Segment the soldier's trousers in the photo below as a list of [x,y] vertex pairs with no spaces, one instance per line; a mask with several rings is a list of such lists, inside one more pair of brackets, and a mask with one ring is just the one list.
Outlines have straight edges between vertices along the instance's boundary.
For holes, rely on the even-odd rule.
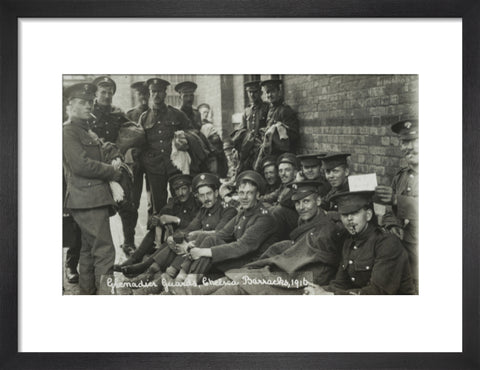
[[[122,186],[124,190],[125,194],[125,198],[119,205],[118,213],[121,218],[125,244],[134,245],[134,241],[135,229],[138,217],[139,196],[136,202],[134,197],[139,195],[135,193],[137,190],[134,183],[129,178],[122,182]],[[141,196],[141,189],[140,194]]]
[[67,246],[66,258],[65,263],[65,267],[69,268],[73,270],[77,270],[79,260],[82,241],[81,240],[81,232],[79,227],[71,217],[65,217],[63,221],[64,221],[64,246]]
[[[212,259],[207,257],[202,257],[192,262],[188,260],[185,260],[181,267],[185,272],[192,274],[204,274],[210,270],[212,266]],[[227,243],[224,240],[214,235],[212,235],[205,238],[202,243],[197,247],[202,248],[210,248],[214,246]]]
[[132,264],[141,262],[144,256],[148,255],[154,252],[155,248],[155,229],[153,229],[148,231],[138,248],[133,252],[129,259]]
[[419,290],[419,274],[418,251],[418,243],[412,243],[404,241],[402,241],[405,248],[407,252],[411,270],[412,278],[413,283],[417,294],[418,294]]
[[100,207],[91,209],[79,209],[71,210],[71,214],[81,230],[81,235],[82,243],[79,262],[79,280],[80,294],[95,294],[99,289],[101,277],[105,275],[113,275],[113,266],[115,258],[115,250],[111,234],[109,219],[109,211],[108,207]]
[[157,174],[149,172],[147,174],[147,178],[150,186],[152,205],[154,213],[159,212],[165,205],[168,197],[167,190],[168,180],[166,174]]

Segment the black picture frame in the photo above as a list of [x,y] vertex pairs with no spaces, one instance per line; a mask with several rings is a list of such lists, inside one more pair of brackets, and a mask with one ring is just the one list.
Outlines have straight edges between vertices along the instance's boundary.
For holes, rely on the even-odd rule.
[[[0,206],[0,369],[141,369],[167,368],[270,369],[384,369],[476,369],[480,367],[479,334],[479,255],[476,241],[480,239],[480,229],[478,225],[480,163],[480,131],[478,123],[480,116],[480,56],[480,2],[473,0],[368,0],[361,1],[315,0],[290,1],[220,0],[199,1],[135,0],[96,1],[64,0],[3,0],[0,4],[1,79],[0,90],[0,151],[1,155]],[[463,351],[459,353],[74,353],[18,353],[18,294],[17,290],[18,266],[17,244],[18,240],[18,134],[17,130],[18,84],[18,32],[17,20],[21,17],[245,17],[431,17],[462,18],[463,22],[463,300]],[[439,275],[445,269],[439,265]],[[450,296],[446,290],[445,301]]]

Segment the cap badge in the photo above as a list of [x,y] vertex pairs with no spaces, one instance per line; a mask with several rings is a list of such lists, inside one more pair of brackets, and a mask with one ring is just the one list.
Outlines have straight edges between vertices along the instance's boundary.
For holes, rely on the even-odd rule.
[[108,82],[109,80],[106,76],[104,79],[104,82]]
[[201,180],[205,180],[205,175],[201,175],[200,178]]
[[412,123],[408,121],[406,122],[405,123],[405,128],[410,129],[412,125]]
[[88,84],[85,84],[84,87],[85,90],[88,90],[89,86]]
[[298,185],[297,184],[293,184],[292,187],[295,191],[296,190],[298,189]]

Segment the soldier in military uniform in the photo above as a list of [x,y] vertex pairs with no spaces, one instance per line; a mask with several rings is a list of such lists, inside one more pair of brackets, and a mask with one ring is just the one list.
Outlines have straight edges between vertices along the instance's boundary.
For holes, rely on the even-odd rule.
[[264,137],[269,105],[267,102],[262,102],[261,95],[260,81],[251,81],[244,84],[245,92],[248,97],[249,103],[242,116],[242,122],[232,134],[232,138],[236,149],[239,154],[240,165],[239,172],[246,170],[253,169],[254,162],[258,155]]
[[330,202],[331,197],[338,193],[349,191],[348,181],[348,177],[350,173],[348,166],[347,157],[351,155],[348,153],[332,153],[321,158],[323,169],[325,172],[325,176],[327,180],[331,185],[331,189],[325,197],[325,200],[321,206],[326,210],[336,212],[337,210],[335,204]]
[[89,128],[88,121],[91,117],[94,95],[97,88],[93,83],[74,84],[64,92],[68,100],[69,120],[63,125],[63,160],[67,186],[65,201],[65,206],[70,212],[81,231],[82,244],[80,253],[79,268],[79,285],[81,294],[94,294],[99,292],[101,278],[105,275],[112,275],[115,256],[115,250],[111,234],[109,219],[115,204],[110,191],[109,181],[117,181],[122,177],[119,164],[113,165],[103,162],[102,145],[97,135]]
[[167,181],[169,177],[177,171],[171,160],[172,142],[175,132],[181,130],[186,130],[190,128],[190,121],[184,113],[177,109],[165,104],[166,90],[170,83],[160,78],[150,78],[146,83],[149,89],[150,100],[149,101],[149,109],[140,116],[139,122],[144,129],[147,143],[142,153],[142,162],[150,185],[152,202],[153,212],[157,213],[165,206],[167,198]]
[[149,91],[144,81],[137,81],[130,86],[136,97],[138,104],[134,107],[127,111],[126,115],[128,119],[134,122],[138,122],[140,115],[148,109]]
[[281,91],[281,87],[282,81],[278,80],[267,80],[261,82],[263,93],[270,105],[268,110],[266,131],[261,149],[255,165],[254,169],[258,170],[262,161],[263,157],[270,154],[278,157],[281,153],[290,152],[295,153],[299,137],[299,124],[296,112],[288,105],[284,103]]
[[257,259],[276,239],[276,226],[275,221],[259,200],[265,189],[265,183],[262,177],[256,171],[248,170],[238,174],[237,181],[240,208],[239,213],[219,231],[215,235],[207,236],[201,244],[190,250],[190,255],[193,261],[185,283],[192,282],[198,282],[202,276],[213,268],[219,271],[223,271],[240,267],[249,262]]
[[199,111],[193,107],[194,99],[194,94],[197,88],[197,84],[193,82],[189,81],[184,81],[177,84],[174,88],[176,92],[180,94],[180,99],[181,103],[180,110],[185,113],[190,120],[193,128],[200,130],[202,125],[202,120]]
[[[127,276],[131,277],[144,271],[150,266],[153,261],[151,258],[144,262],[140,262],[145,255],[152,254],[155,250],[155,244],[156,238],[161,239],[156,234],[156,228],[159,227],[163,230],[170,229],[171,232],[178,229],[186,228],[193,219],[198,211],[199,205],[197,200],[192,193],[192,179],[190,175],[177,174],[167,179],[174,194],[174,195],[160,211],[149,218],[147,227],[148,231],[138,249],[125,261],[120,265],[115,265],[115,271],[122,272]],[[161,240],[156,241],[161,243]]]
[[273,193],[280,187],[281,183],[278,173],[275,157],[273,156],[266,156],[262,164],[262,173],[267,185],[266,186],[265,197],[269,198],[269,194]]
[[[193,187],[197,197],[203,205],[194,218],[187,227],[177,231],[174,236],[180,236],[179,240],[171,240],[167,241],[166,245],[152,256],[152,263],[145,273],[139,276],[134,280],[147,282],[153,280],[155,276],[158,272],[167,272],[166,279],[178,277],[177,278],[183,281],[190,266],[191,261],[182,256],[187,252],[185,243],[182,247],[182,242],[186,239],[192,246],[192,242],[200,244],[203,239],[209,235],[213,235],[217,232],[223,229],[226,224],[237,214],[237,210],[220,201],[218,190],[220,185],[219,177],[213,174],[203,173],[196,176],[193,180]],[[161,290],[161,279],[157,279],[156,286],[137,290],[134,294],[158,294]]]
[[[335,276],[339,266],[341,247],[345,232],[329,219],[321,207],[321,195],[324,191],[325,183],[314,181],[303,180],[294,182],[288,185],[292,190],[292,200],[299,215],[297,227],[290,233],[289,240],[280,241],[270,246],[258,259],[238,269],[229,270],[225,272],[226,277],[212,284],[182,289],[174,289],[175,294],[283,294],[299,295],[303,293],[303,278],[320,285],[328,284]],[[274,281],[280,278],[287,282],[296,279],[302,282],[299,286],[293,285],[289,287],[275,286],[264,284],[255,285],[246,283],[249,279],[256,279],[260,281]],[[229,281],[235,281],[238,285],[228,284]]]
[[299,180],[303,179],[307,180],[323,182],[328,184],[331,190],[331,185],[327,182],[324,171],[322,167],[322,158],[327,155],[323,153],[317,153],[315,154],[307,154],[297,155],[297,159],[299,160],[300,164],[300,172],[296,175]]
[[358,295],[415,294],[408,258],[407,254],[398,238],[389,233],[385,232],[376,224],[372,201],[373,191],[362,192],[349,192],[336,194],[331,200],[336,203],[341,216],[341,220],[349,235],[343,244],[342,261],[335,278],[329,285],[323,288],[317,285],[312,284],[305,289],[305,294],[349,294]]
[[[112,105],[112,100],[116,90],[116,84],[110,77],[104,76],[99,76],[92,82],[97,86],[96,97],[94,104],[93,113],[94,118],[90,122],[90,127],[98,136],[103,142],[116,143],[121,127],[127,125],[131,122],[121,109]],[[122,248],[128,257],[135,249],[134,239],[136,223],[138,218],[138,213],[137,211],[139,202],[135,203],[133,199],[133,184],[130,177],[127,181],[123,181],[125,195],[125,199],[120,203],[118,212],[121,217],[124,237],[124,241]]]
[[395,123],[391,128],[400,138],[400,147],[408,166],[403,168],[393,177],[392,186],[378,186],[376,189],[376,197],[382,203],[391,206],[383,218],[382,222],[388,230],[398,236],[402,241],[408,253],[415,285],[418,293],[418,177],[418,167],[419,163],[418,150],[418,120],[406,120]]
[[280,186],[274,191],[266,195],[261,198],[263,202],[267,203],[267,207],[284,203],[289,208],[294,208],[290,198],[291,197],[290,190],[287,185],[295,180],[298,170],[298,161],[294,153],[285,153],[276,158],[276,165],[278,170],[278,174],[281,182]]

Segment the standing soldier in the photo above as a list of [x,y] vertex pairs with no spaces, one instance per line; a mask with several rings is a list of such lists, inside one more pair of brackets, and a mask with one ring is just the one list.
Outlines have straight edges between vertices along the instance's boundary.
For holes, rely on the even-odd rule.
[[149,94],[148,89],[144,81],[137,81],[130,86],[136,97],[138,104],[134,107],[127,111],[126,115],[130,120],[134,122],[138,122],[140,115],[148,109],[148,104]]
[[267,122],[267,116],[269,107],[268,103],[262,101],[261,94],[260,81],[251,81],[244,84],[245,90],[248,97],[249,103],[245,109],[242,117],[242,121],[239,127],[233,134],[233,140],[236,148],[240,156],[240,165],[239,172],[252,169],[256,158],[258,155],[263,139]]
[[271,154],[278,157],[281,153],[290,152],[295,153],[299,134],[299,124],[296,112],[291,107],[284,103],[281,88],[282,81],[278,80],[268,80],[260,82],[264,94],[270,105],[268,110],[266,132],[260,152],[255,165],[255,169],[259,169],[262,160],[265,155]]
[[110,191],[109,181],[118,181],[122,175],[117,164],[111,165],[103,162],[102,145],[97,135],[89,129],[88,121],[91,117],[91,113],[96,86],[89,83],[81,83],[72,86],[66,90],[65,94],[68,100],[69,108],[69,120],[63,125],[63,160],[67,185],[65,204],[81,231],[82,244],[80,253],[79,268],[79,285],[81,294],[94,294],[98,292],[102,275],[112,275],[115,256],[115,251],[110,228],[109,217],[115,204]]
[[[90,127],[95,134],[104,142],[116,143],[121,127],[128,125],[130,121],[122,110],[112,105],[112,99],[116,91],[116,83],[109,77],[105,76],[101,76],[96,78],[93,82],[97,87],[96,96],[93,111],[94,118],[90,123]],[[134,237],[136,224],[138,216],[137,208],[132,198],[132,181],[129,179],[121,184],[126,185],[125,192],[125,198],[119,205],[119,213],[122,223],[124,238],[124,242],[121,248],[128,257],[135,249]]]
[[175,91],[180,94],[181,105],[180,110],[185,113],[190,120],[193,128],[200,130],[202,124],[202,120],[199,111],[193,107],[194,99],[194,94],[197,88],[197,84],[193,82],[189,81],[185,81],[180,83],[175,86]]
[[392,182],[392,186],[378,186],[375,191],[378,199],[383,203],[391,206],[391,212],[387,212],[383,218],[383,222],[386,228],[399,237],[403,242],[408,254],[415,286],[418,294],[418,179],[418,168],[419,164],[418,149],[418,120],[405,120],[392,125],[391,130],[400,137],[400,147],[405,159],[407,163],[407,167],[402,168],[395,176]]
[[165,206],[167,198],[167,181],[171,174],[178,172],[171,160],[172,144],[175,132],[181,130],[186,130],[190,128],[190,122],[187,116],[179,110],[165,104],[166,90],[170,83],[160,78],[150,78],[146,83],[149,89],[149,109],[140,116],[139,122],[144,129],[147,143],[145,149],[142,153],[142,160],[144,168],[146,172],[151,191],[153,212],[157,213]]

